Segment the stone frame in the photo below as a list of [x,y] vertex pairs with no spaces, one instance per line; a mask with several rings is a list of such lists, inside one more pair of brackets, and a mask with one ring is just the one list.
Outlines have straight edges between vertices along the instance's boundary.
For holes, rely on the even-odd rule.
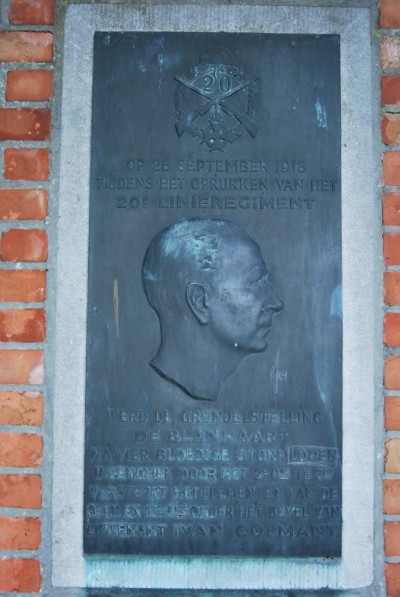
[[[114,5],[75,5],[68,8],[65,29],[65,52],[62,107],[61,168],[57,268],[56,344],[54,391],[53,554],[53,585],[60,587],[103,587],[207,589],[343,589],[371,585],[373,570],[374,380],[374,248],[373,237],[374,221],[372,157],[372,115],[369,101],[359,101],[371,97],[369,9],[259,6],[150,5],[138,8]],[[342,198],[344,338],[343,393],[344,464],[343,471],[343,558],[336,563],[317,559],[299,560],[222,558],[84,557],[82,552],[85,353],[87,258],[91,108],[92,41],[94,30],[189,31],[236,31],[278,33],[332,33],[341,35],[342,131]]]

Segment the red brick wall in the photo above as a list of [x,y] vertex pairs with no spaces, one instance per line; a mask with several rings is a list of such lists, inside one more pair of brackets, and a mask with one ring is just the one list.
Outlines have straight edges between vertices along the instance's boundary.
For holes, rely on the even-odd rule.
[[384,285],[385,289],[384,341],[386,353],[384,379],[386,392],[385,403],[385,425],[387,437],[385,443],[384,511],[385,518],[384,527],[385,565],[387,597],[400,597],[400,564],[397,560],[400,556],[400,522],[394,519],[400,515],[400,438],[397,434],[400,430],[400,241],[399,227],[400,223],[400,0],[380,0],[381,54],[382,74],[381,78],[382,132],[383,153],[382,160],[383,169],[382,178],[383,187],[382,206],[384,231],[383,238],[383,250],[385,269]]
[[42,584],[42,567],[50,564],[40,561],[43,445],[43,402],[46,398],[42,385],[44,381],[43,355],[46,332],[45,310],[47,243],[46,225],[50,163],[49,145],[51,126],[51,114],[54,4],[52,0],[10,0],[8,15],[2,15],[3,24],[8,21],[0,35],[0,59],[3,69],[5,94],[0,97],[0,157],[2,164],[0,179],[0,541],[0,593],[14,592],[29,593],[39,592]]

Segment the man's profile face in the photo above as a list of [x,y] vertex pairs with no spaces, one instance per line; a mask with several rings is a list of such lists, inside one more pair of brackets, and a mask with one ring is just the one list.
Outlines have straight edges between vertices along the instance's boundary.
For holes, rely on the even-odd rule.
[[249,239],[244,238],[236,240],[222,240],[219,256],[219,264],[212,287],[208,294],[210,317],[209,324],[217,337],[230,347],[240,352],[249,353],[263,352],[267,347],[267,340],[270,330],[274,313],[282,309],[283,305],[267,279],[267,269],[258,245]]

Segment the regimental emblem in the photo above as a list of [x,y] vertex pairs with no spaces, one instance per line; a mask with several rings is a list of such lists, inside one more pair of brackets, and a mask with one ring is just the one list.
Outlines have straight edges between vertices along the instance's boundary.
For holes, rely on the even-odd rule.
[[175,126],[179,137],[187,133],[198,139],[211,150],[224,151],[225,147],[246,134],[255,139],[257,133],[256,117],[258,110],[259,91],[258,78],[251,77],[234,64],[226,49],[212,50],[205,51],[200,60],[201,61],[182,76],[176,76],[177,86],[174,99],[175,109],[178,120]]

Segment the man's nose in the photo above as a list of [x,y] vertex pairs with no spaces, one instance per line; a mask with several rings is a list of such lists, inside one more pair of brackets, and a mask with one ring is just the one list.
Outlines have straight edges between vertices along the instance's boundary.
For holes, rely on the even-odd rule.
[[273,287],[268,283],[266,290],[267,295],[266,300],[264,304],[264,309],[273,310],[271,311],[277,312],[281,311],[284,307],[282,300],[278,296]]

